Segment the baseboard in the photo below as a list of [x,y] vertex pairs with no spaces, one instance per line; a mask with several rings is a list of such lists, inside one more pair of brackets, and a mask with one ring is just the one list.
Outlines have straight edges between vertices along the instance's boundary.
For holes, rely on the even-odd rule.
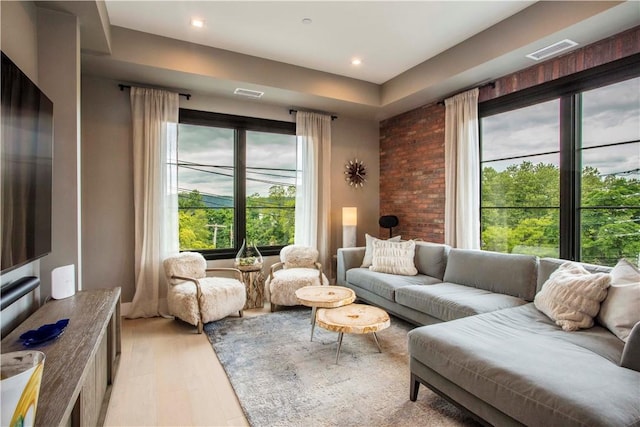
[[[132,302],[127,302],[125,303],[121,303],[121,317],[126,317],[130,314],[132,307]],[[166,298],[160,298],[159,303],[160,313],[168,313],[168,309],[167,300]]]
[[127,317],[130,312],[132,303],[130,302],[126,302],[128,303],[122,303],[121,306],[121,317]]

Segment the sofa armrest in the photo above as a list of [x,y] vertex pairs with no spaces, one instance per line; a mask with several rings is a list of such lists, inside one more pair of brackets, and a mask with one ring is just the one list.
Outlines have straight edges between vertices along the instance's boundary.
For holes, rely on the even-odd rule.
[[640,372],[640,322],[637,322],[631,331],[623,350],[620,366]]
[[365,247],[357,247],[355,248],[340,248],[337,252],[337,276],[336,281],[337,285],[345,286],[346,282],[346,272],[352,268],[357,268],[361,266],[364,258],[365,251]]

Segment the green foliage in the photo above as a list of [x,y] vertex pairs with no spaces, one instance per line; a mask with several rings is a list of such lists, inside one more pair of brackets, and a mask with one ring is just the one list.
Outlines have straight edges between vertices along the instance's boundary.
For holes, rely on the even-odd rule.
[[252,242],[260,246],[269,246],[293,244],[294,240],[295,226],[295,186],[286,186],[275,185],[270,187],[268,197],[260,197],[257,193],[247,198],[247,215],[246,224],[248,241]]
[[179,213],[178,211],[179,229],[179,237],[180,247],[182,250],[193,249],[208,249],[213,247],[211,235],[207,227],[208,221],[207,213],[200,193],[196,190],[189,193],[180,193],[178,199]]
[[[628,179],[612,176],[608,176],[599,184],[583,190],[583,206],[581,219],[582,229],[582,257],[590,262],[614,265],[619,258],[628,257],[637,261],[640,253],[640,179]],[[629,206],[629,209],[616,209],[607,207]]]
[[[181,250],[194,249],[205,249],[228,248],[233,247],[234,222],[234,208],[213,208],[207,207],[202,196],[196,189],[190,192],[183,192],[179,194],[179,233]],[[271,246],[291,244],[294,240],[295,224],[295,186],[282,186],[274,185],[269,190],[269,194],[266,198],[255,193],[247,198],[246,236],[248,242],[254,243],[258,246]]]
[[[533,254],[540,256],[558,256],[559,240],[559,169],[551,164],[524,162],[510,167],[500,172],[490,167],[484,167],[482,177],[482,248],[487,250]],[[640,180],[609,176],[602,178],[599,171],[592,167],[585,167],[582,174],[581,225],[581,261],[613,265],[623,256],[637,261],[640,251]]]

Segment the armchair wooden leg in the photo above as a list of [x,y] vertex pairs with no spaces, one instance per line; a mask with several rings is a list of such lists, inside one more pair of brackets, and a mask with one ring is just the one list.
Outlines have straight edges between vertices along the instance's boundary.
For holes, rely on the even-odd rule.
[[203,323],[201,322],[199,322],[197,328],[197,332],[198,334],[202,334],[203,332]]
[[270,310],[272,313],[276,311],[276,304],[272,303],[270,305]]
[[243,315],[243,310],[239,310],[239,317],[241,317],[242,319]]

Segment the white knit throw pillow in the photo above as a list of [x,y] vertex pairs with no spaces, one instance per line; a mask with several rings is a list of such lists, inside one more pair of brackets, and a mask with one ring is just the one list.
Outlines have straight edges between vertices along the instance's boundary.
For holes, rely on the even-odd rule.
[[626,342],[631,331],[635,324],[640,322],[640,271],[635,266],[625,259],[621,259],[611,272],[611,284],[606,299],[602,302],[600,310],[598,314],[598,321],[622,340]]
[[606,297],[611,277],[606,273],[590,273],[579,264],[569,261],[561,265],[549,278],[544,284],[540,292],[535,296],[534,303],[537,309],[541,311],[566,331],[573,331],[583,328],[589,328],[593,326],[593,318],[597,315],[600,308],[600,304]]
[[[382,240],[369,235],[370,234],[365,234],[366,245],[365,248],[365,252],[363,260],[361,267],[366,268],[370,267],[372,263],[373,253],[373,242],[377,240]],[[401,236],[400,235],[389,238],[388,241],[392,241],[397,242],[401,240]]]
[[386,240],[375,240],[373,243],[373,250],[372,265],[368,268],[373,271],[401,275],[405,275],[412,276],[418,273],[414,264],[415,246],[415,242],[411,240],[404,242],[394,242]]

